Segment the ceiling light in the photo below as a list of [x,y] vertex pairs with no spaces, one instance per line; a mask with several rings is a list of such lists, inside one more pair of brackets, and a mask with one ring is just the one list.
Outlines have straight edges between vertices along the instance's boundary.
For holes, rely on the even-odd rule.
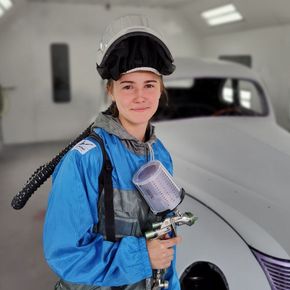
[[231,22],[239,21],[243,19],[242,15],[237,11],[235,6],[233,4],[229,4],[224,6],[209,10],[202,13],[201,16],[207,21],[208,25],[213,26]]
[[0,0],[0,5],[7,10],[11,8],[12,6],[13,5],[11,0]]
[[4,14],[4,10],[0,7],[0,17]]
[[202,17],[206,19],[223,15],[228,13],[235,12],[236,10],[235,6],[233,4],[229,4],[229,5],[222,6],[217,8],[208,10],[202,13]]
[[207,20],[209,25],[213,26],[217,25],[221,25],[221,24],[233,22],[242,20],[242,17],[240,13],[236,12],[234,13],[228,14],[223,16],[217,17],[210,19]]

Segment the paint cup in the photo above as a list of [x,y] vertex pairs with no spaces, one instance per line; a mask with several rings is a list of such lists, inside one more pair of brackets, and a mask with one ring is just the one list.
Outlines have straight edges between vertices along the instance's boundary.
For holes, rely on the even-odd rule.
[[153,213],[157,214],[169,210],[174,210],[182,200],[181,195],[181,190],[175,183],[171,175],[162,164],[159,160],[154,160],[145,164],[137,171],[133,177],[133,182],[144,198],[148,204],[151,209]]

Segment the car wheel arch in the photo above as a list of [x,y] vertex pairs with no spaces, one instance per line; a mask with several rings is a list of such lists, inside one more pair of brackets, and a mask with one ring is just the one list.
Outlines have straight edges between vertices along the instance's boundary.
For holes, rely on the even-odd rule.
[[200,290],[209,290],[213,289],[218,290],[229,290],[229,286],[225,276],[222,270],[215,264],[208,261],[196,261],[188,266],[180,276],[180,284],[182,290],[189,290],[193,289]]

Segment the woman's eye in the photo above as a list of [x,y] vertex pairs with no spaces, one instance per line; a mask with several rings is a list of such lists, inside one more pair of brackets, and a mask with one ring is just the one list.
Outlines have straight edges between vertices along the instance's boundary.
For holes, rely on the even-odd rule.
[[148,88],[153,88],[155,86],[152,84],[146,84],[145,87]]
[[132,89],[132,86],[131,85],[127,85],[125,86],[121,89],[128,90]]

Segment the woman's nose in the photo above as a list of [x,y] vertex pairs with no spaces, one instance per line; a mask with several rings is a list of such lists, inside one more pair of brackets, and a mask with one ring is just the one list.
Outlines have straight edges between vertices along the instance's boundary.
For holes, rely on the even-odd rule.
[[144,93],[142,89],[136,89],[135,96],[135,101],[138,102],[144,102],[145,98],[144,97]]

